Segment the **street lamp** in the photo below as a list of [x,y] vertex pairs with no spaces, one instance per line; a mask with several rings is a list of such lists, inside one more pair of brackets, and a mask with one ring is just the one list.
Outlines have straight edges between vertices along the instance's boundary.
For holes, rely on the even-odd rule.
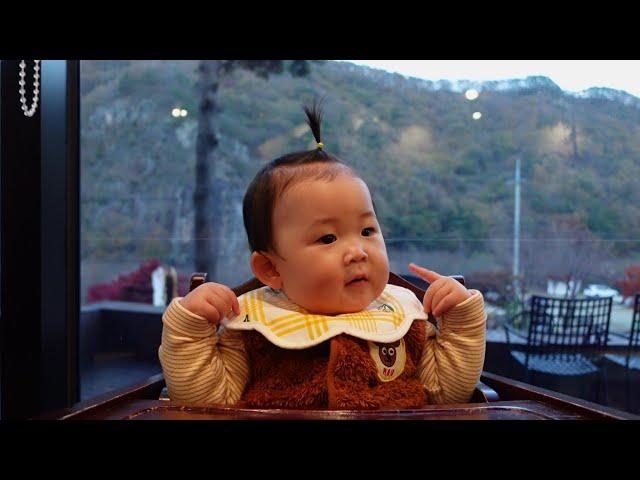
[[[519,153],[515,159],[514,186],[514,226],[513,249],[513,281],[514,294],[519,301],[521,295],[519,278],[520,274],[520,199],[521,177],[521,159]],[[478,90],[472,88],[465,90],[465,98],[470,101],[476,100],[479,96]],[[473,120],[480,120],[483,114],[479,111],[475,111],[472,115]]]
[[478,98],[479,94],[479,92],[475,89],[469,89],[465,92],[465,96],[467,99],[468,100],[472,101]]
[[186,109],[182,108],[173,108],[171,112],[171,114],[174,118],[185,117],[188,115],[188,111]]

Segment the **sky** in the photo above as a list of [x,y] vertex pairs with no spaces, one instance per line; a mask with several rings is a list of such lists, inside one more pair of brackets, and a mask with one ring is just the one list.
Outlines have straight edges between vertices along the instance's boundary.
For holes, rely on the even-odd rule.
[[577,92],[594,87],[605,87],[625,91],[640,98],[640,60],[345,60],[360,65],[364,65],[410,76],[435,81],[444,79],[452,81],[461,80],[481,81],[523,78],[530,76],[546,76],[564,90],[572,92]]

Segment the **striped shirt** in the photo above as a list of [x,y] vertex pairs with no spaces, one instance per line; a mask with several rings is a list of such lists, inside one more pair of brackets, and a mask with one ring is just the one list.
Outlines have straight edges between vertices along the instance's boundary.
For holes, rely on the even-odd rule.
[[[250,366],[242,337],[243,332],[226,329],[222,327],[218,330],[207,320],[186,310],[179,302],[180,298],[175,298],[164,313],[162,339],[159,355],[170,397],[172,401],[233,405],[239,400],[250,377]],[[468,402],[480,377],[484,362],[486,331],[486,317],[483,298],[480,292],[471,289],[472,296],[447,312],[439,319],[437,328],[427,321],[427,335],[418,369],[418,375],[426,390],[430,403],[444,404]]]

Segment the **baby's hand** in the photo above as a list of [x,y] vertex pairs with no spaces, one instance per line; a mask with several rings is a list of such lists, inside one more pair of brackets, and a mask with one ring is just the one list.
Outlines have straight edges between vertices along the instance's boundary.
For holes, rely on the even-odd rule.
[[443,276],[435,272],[411,263],[409,263],[409,269],[423,279],[430,283],[423,300],[424,310],[427,313],[431,313],[435,316],[440,316],[465,300],[471,297],[471,293],[459,282],[451,277]]
[[240,310],[239,303],[235,294],[229,287],[221,284],[210,282],[206,282],[195,289],[179,301],[184,308],[195,314],[205,318],[211,322],[216,327],[224,317],[229,317],[240,314]]

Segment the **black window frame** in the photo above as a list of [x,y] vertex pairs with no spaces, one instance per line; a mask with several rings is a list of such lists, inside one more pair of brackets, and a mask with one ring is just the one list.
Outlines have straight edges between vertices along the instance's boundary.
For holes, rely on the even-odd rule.
[[[1,217],[2,229],[0,245],[1,254],[0,365],[0,419],[7,420],[33,418],[50,411],[71,406],[79,400],[78,337],[80,304],[79,213],[80,172],[79,111],[79,60],[41,60],[40,97],[39,107],[33,117],[26,117],[20,107],[18,88],[19,60],[1,60],[0,65],[0,93]],[[32,94],[32,60],[27,60],[26,90],[29,105]]]

